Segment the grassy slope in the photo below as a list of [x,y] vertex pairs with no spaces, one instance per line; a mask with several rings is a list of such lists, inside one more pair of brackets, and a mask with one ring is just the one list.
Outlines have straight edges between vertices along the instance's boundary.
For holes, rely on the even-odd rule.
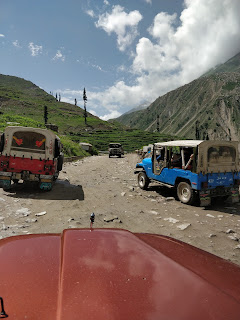
[[13,121],[16,125],[36,127],[45,127],[44,122],[44,106],[48,107],[48,122],[57,125],[59,129],[59,136],[61,137],[66,155],[76,155],[85,154],[79,146],[79,142],[89,142],[98,150],[107,150],[109,142],[121,142],[126,151],[132,151],[141,147],[157,141],[169,140],[174,137],[167,135],[162,135],[158,133],[154,134],[138,130],[126,130],[126,127],[116,121],[106,122],[88,113],[87,122],[87,126],[85,125],[84,112],[81,108],[71,104],[57,101],[54,97],[30,82],[20,78],[10,76],[0,75],[0,131],[3,131],[6,126],[11,125]]

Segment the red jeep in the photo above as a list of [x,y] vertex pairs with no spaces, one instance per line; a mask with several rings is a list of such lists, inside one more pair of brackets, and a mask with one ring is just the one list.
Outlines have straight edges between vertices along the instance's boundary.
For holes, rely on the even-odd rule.
[[63,161],[63,154],[61,151],[61,145],[59,137],[52,132],[46,129],[13,126],[6,128],[0,139],[0,187],[1,187],[7,190],[11,187],[11,181],[16,183],[20,180],[34,182],[38,182],[40,189],[47,190],[51,190],[53,181],[57,179],[59,173],[62,169]]

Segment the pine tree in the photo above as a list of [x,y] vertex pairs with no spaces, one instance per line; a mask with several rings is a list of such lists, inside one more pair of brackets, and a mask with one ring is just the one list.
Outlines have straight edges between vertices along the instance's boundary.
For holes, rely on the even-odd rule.
[[83,93],[84,108],[84,112],[85,122],[85,126],[87,123],[87,119],[86,121],[87,115],[86,107],[87,99],[85,87]]

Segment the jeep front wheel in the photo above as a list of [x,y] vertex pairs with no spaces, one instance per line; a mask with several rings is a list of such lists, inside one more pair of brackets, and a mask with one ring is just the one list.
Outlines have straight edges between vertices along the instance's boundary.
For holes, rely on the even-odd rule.
[[180,182],[177,187],[177,195],[179,200],[183,203],[188,204],[192,204],[194,200],[194,193],[192,187],[188,184],[190,183],[184,182]]
[[138,175],[138,184],[140,188],[146,190],[148,186],[150,181],[149,180],[145,172],[140,172]]

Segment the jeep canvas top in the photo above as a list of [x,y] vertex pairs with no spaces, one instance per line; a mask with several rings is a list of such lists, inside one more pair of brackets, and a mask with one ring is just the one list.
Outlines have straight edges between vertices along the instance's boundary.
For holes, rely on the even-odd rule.
[[61,152],[61,146],[59,137],[49,130],[45,129],[13,126],[14,127],[7,127],[1,137],[0,154],[0,187],[7,189],[9,189],[11,185],[11,181],[17,182],[20,180],[26,181],[39,182],[40,189],[51,190],[53,180],[57,178],[59,171],[61,171],[63,162],[63,155]]

